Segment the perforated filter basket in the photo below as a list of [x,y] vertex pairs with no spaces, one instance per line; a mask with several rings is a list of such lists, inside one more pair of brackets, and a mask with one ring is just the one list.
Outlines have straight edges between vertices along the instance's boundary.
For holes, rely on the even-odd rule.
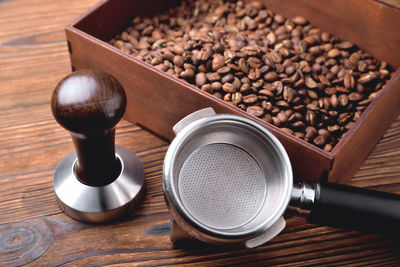
[[293,182],[292,171],[289,159],[282,145],[269,131],[251,120],[240,116],[224,114],[216,115],[212,109],[208,108],[195,112],[181,120],[173,129],[178,134],[169,147],[164,161],[163,178],[163,187],[166,200],[176,226],[197,239],[212,243],[243,243],[250,247],[258,246],[277,235],[285,226],[282,216],[286,209],[290,199]]

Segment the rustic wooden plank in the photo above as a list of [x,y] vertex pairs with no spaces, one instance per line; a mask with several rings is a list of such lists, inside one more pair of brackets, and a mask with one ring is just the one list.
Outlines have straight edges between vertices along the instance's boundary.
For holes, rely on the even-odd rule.
[[[55,168],[42,169],[36,169],[31,171],[14,174],[5,175],[0,177],[0,191],[1,195],[0,210],[0,220],[2,223],[52,214],[60,212],[52,187],[52,178]],[[147,184],[147,190],[149,191],[148,198],[157,202],[153,205],[155,210],[162,206],[165,211],[164,200],[163,202],[160,183],[161,179],[161,170],[162,160],[165,154],[167,146],[162,144],[159,148],[150,149],[145,149],[142,151],[137,151],[137,155],[141,160],[145,168]],[[117,140],[124,139],[117,134]],[[143,205],[148,206],[146,199]],[[15,153],[19,158],[21,153]],[[133,132],[128,132],[130,137]],[[6,162],[4,166],[10,166]],[[56,160],[53,165],[57,164]],[[140,132],[144,130],[137,130]],[[130,127],[135,129],[136,127]],[[125,142],[119,142],[122,144]],[[141,140],[146,141],[142,138]]]
[[[325,265],[336,266],[398,266],[400,262],[400,241],[327,227],[309,225],[304,218],[294,216],[293,212],[287,212],[287,227],[281,234],[266,245],[254,249],[228,248],[208,245],[198,242],[175,245],[168,240],[171,227],[169,214],[163,198],[161,184],[163,159],[169,144],[124,120],[117,127],[116,143],[135,151],[143,163],[146,173],[146,194],[140,206],[130,214],[119,221],[103,225],[84,224],[67,217],[58,207],[52,187],[52,176],[57,164],[73,147],[68,133],[53,120],[49,105],[50,95],[57,82],[70,71],[67,48],[64,39],[63,26],[94,4],[98,0],[57,0],[15,0],[0,2],[0,266],[15,266],[23,264],[30,266],[102,266],[106,265],[121,266],[139,266],[180,264],[188,266],[220,265],[317,266]],[[356,186],[373,188],[389,192],[400,193],[400,120],[399,116],[350,182]]]
[[[38,264],[45,263],[52,265],[64,264],[68,266],[124,263],[133,262],[140,265],[180,263],[195,264],[231,264],[241,262],[246,262],[250,264],[293,264],[302,259],[308,259],[309,263],[324,263],[328,259],[332,261],[339,259],[348,259],[352,257],[361,257],[368,254],[373,250],[376,254],[384,254],[388,250],[381,247],[386,243],[378,238],[354,233],[338,232],[329,233],[322,235],[313,235],[309,232],[302,238],[296,238],[287,240],[290,235],[281,235],[279,242],[272,242],[267,245],[253,250],[238,249],[229,249],[206,245],[200,243],[190,246],[174,248],[168,239],[168,226],[163,226],[165,230],[156,233],[151,230],[156,225],[168,225],[168,217],[166,213],[156,214],[141,216],[135,215],[132,220],[115,223],[112,230],[105,226],[90,226],[75,222],[61,215],[52,216],[51,220],[43,217],[42,223],[47,225],[53,230],[54,238],[53,244],[45,254],[34,263]],[[75,244],[80,241],[83,233],[88,240],[83,251],[75,252],[73,247],[59,248],[66,243]],[[56,249],[62,255],[74,252],[70,257],[51,258],[52,251]],[[60,237],[67,239],[62,242],[58,241]],[[153,244],[152,238],[157,239],[157,244]],[[392,253],[397,250],[392,246]],[[109,240],[113,240],[113,244],[109,244]],[[352,254],[347,253],[351,248]],[[391,259],[397,259],[394,255]],[[148,241],[152,244],[150,248]],[[100,232],[104,233],[99,237]]]
[[[168,241],[168,216],[166,212],[140,215],[136,214],[128,221],[126,220],[114,223],[112,230],[107,226],[95,226],[78,223],[61,214],[55,216],[31,220],[24,223],[38,223],[50,228],[54,239],[53,244],[43,256],[34,262],[39,265],[46,263],[52,265],[66,264],[71,266],[93,264],[100,264],[123,263],[133,261],[144,264],[194,263],[203,264],[228,264],[240,262],[245,262],[255,264],[293,264],[302,259],[310,263],[321,263],[343,259],[348,259],[355,256],[362,257],[373,252],[377,255],[387,253],[388,249],[381,249],[385,242],[376,237],[340,231],[330,231],[321,235],[315,235],[319,228],[308,230],[306,234],[301,238],[283,234],[276,240],[262,247],[253,250],[239,249],[230,249],[206,245],[199,243],[188,246],[175,247]],[[72,244],[77,244],[82,240],[80,235],[85,235],[87,243],[81,251],[77,252]],[[392,243],[391,251],[395,252],[399,250]],[[53,257],[52,251],[58,251],[58,257]],[[62,248],[66,243],[71,244],[67,247]],[[151,239],[157,239],[156,245]],[[385,258],[399,259],[390,256]],[[352,252],[348,254],[350,248]]]

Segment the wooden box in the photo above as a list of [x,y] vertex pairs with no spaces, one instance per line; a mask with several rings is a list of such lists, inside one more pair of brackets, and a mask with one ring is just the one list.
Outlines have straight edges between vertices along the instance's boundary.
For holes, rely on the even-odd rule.
[[206,107],[213,107],[217,113],[233,113],[248,117],[260,123],[274,133],[284,145],[292,162],[295,177],[307,181],[314,181],[327,178],[331,181],[345,183],[350,179],[399,113],[400,105],[400,10],[372,0],[337,0],[328,2],[316,0],[263,0],[268,8],[289,18],[299,15],[304,17],[320,29],[331,33],[343,40],[351,41],[380,60],[386,61],[397,71],[383,91],[368,107],[361,117],[334,148],[329,153],[300,139],[285,133],[278,128],[216,98],[181,80],[175,78],[127,54],[108,44],[107,40],[119,33],[128,25],[134,16],[151,16],[166,9],[177,1],[149,0],[145,1],[133,0],[104,0],[66,27],[66,33],[73,70],[88,68],[100,69],[113,75],[120,80],[126,90],[128,101],[128,106],[125,118],[146,128],[171,141],[174,137],[172,126],[182,118],[193,111]]

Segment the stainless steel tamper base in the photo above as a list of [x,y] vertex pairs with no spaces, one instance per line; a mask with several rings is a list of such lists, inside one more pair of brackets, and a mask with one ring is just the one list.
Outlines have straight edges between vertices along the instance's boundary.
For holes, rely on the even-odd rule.
[[74,172],[74,165],[77,160],[76,153],[72,152],[65,157],[59,164],[56,169],[53,180],[53,186],[61,207],[67,215],[77,220],[92,223],[101,223],[113,220],[132,209],[139,200],[143,192],[144,184],[144,170],[140,161],[134,153],[124,147],[116,146],[116,155],[121,163],[121,172],[118,178],[108,185],[95,187],[86,185],[79,181]]

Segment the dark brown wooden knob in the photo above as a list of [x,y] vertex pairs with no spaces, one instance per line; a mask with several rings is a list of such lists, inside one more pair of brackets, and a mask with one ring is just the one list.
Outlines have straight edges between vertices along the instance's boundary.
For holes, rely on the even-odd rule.
[[121,164],[115,155],[115,125],[121,120],[126,108],[126,96],[123,88],[119,81],[112,76],[104,72],[89,70],[83,70],[72,73],[59,82],[52,95],[51,104],[53,114],[56,120],[61,126],[70,131],[77,153],[78,161],[75,165],[75,172],[79,180],[87,185],[98,186],[109,184],[117,178],[121,170]]

